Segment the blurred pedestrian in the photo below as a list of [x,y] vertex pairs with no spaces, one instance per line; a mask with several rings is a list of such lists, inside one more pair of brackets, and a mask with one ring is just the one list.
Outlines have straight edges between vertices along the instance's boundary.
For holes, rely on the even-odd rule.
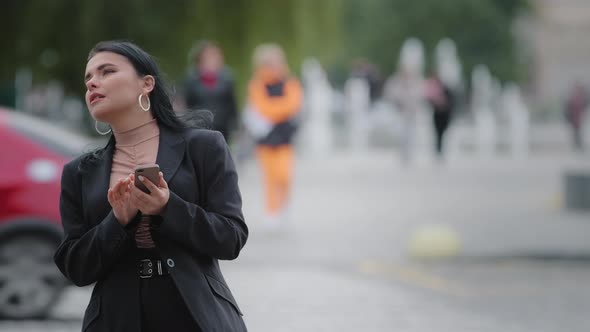
[[425,88],[425,92],[426,98],[430,104],[433,112],[433,125],[435,133],[435,153],[440,160],[443,156],[443,145],[444,135],[451,121],[454,107],[454,101],[453,94],[450,88],[444,85],[444,84],[437,75],[436,75],[426,81]]
[[302,89],[298,80],[290,74],[284,53],[280,46],[273,44],[264,44],[257,47],[254,53],[254,74],[248,86],[248,96],[250,117],[258,119],[250,123],[257,123],[256,128],[251,125],[251,131],[255,132],[257,145],[256,153],[263,171],[266,196],[267,225],[272,228],[279,226],[280,221],[286,218],[285,211],[289,198],[293,164],[294,160],[293,139],[298,126],[295,117],[299,111],[302,103]]
[[399,140],[402,160],[406,162],[410,160],[413,152],[416,127],[416,118],[417,114],[423,106],[424,100],[424,81],[422,77],[410,68],[401,65],[399,71],[391,76],[386,82],[384,88],[384,99],[392,105],[399,113],[399,118],[402,122],[400,126]]
[[[110,124],[112,135],[104,148],[86,154],[65,165],[62,176],[60,207],[64,237],[53,258],[62,273],[77,286],[95,285],[82,324],[82,331],[138,332],[143,331],[247,331],[241,313],[220,271],[218,259],[235,259],[246,242],[248,231],[241,209],[241,199],[236,171],[225,141],[220,133],[194,127],[176,116],[157,65],[151,56],[134,44],[116,41],[98,43],[90,52],[86,66],[85,82],[87,106],[92,118]],[[143,177],[135,178],[132,172],[137,165],[155,163],[160,165],[157,184]],[[136,179],[147,187],[146,193],[134,185]]]
[[574,148],[580,151],[584,149],[583,127],[584,115],[589,103],[588,92],[585,86],[580,82],[576,82],[573,87],[571,92],[567,100],[565,108],[565,115],[568,122],[571,127],[573,136],[573,144]]
[[236,127],[237,113],[237,108],[233,76],[230,70],[224,63],[224,57],[221,49],[216,43],[209,41],[201,41],[195,45],[191,51],[191,55],[192,67],[188,74],[184,84],[184,96],[185,105],[188,110],[194,110],[205,109],[210,111],[214,114],[213,129],[221,132],[228,143],[232,134]]
[[[353,60],[351,68],[350,77],[363,79],[367,82],[369,89],[369,95],[371,106],[381,97],[382,87],[383,83],[381,77],[378,67],[365,58],[358,58]],[[369,107],[369,111],[373,109],[373,107]]]

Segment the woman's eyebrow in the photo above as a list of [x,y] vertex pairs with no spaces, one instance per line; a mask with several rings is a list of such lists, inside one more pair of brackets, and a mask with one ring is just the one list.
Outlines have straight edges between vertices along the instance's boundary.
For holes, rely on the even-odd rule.
[[[100,64],[102,65],[98,66],[96,70],[100,71],[101,70],[110,65],[111,66],[115,66],[114,64],[110,63],[106,63],[104,64]],[[87,81],[90,77],[90,72],[86,73],[85,78],[84,76],[84,81]]]

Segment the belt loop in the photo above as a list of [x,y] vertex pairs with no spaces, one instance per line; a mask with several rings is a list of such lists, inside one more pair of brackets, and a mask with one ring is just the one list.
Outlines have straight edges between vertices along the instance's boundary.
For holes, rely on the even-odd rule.
[[158,259],[157,262],[158,273],[159,275],[163,275],[162,269],[161,260]]

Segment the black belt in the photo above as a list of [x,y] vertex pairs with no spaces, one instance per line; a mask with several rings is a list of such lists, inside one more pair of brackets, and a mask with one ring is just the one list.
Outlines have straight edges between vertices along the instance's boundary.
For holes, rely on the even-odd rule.
[[143,279],[147,278],[151,278],[155,276],[161,276],[168,275],[169,271],[163,261],[156,259],[149,259],[141,259],[138,263],[138,267],[139,277]]

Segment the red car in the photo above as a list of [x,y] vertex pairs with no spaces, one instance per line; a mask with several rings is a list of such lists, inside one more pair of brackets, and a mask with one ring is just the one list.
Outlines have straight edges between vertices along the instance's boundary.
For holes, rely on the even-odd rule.
[[62,233],[59,210],[59,203],[61,172],[64,164],[77,155],[92,148],[91,141],[54,125],[22,113],[0,108],[0,318],[17,319],[44,317],[58,297],[66,283],[53,262],[52,256],[62,237]]

